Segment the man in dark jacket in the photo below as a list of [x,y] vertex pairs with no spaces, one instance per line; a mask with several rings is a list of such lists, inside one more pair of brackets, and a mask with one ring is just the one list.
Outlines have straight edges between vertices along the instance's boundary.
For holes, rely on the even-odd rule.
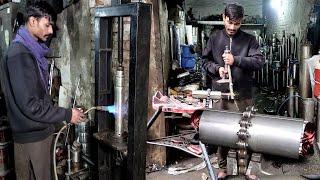
[[[240,111],[244,111],[246,106],[252,105],[252,87],[253,83],[252,81],[253,71],[261,69],[264,63],[259,47],[259,45],[254,36],[244,32],[240,28],[244,14],[244,11],[242,6],[238,4],[228,4],[223,15],[223,20],[225,28],[223,30],[217,31],[209,38],[207,45],[203,53],[203,58],[208,60],[202,65],[207,74],[207,87],[217,91],[229,92],[229,86],[225,83],[219,83],[216,81],[226,76],[227,71],[225,68],[225,64],[230,65],[234,91],[235,90],[238,107],[232,106],[233,102],[227,101],[220,102],[220,106],[219,109]],[[227,45],[231,52],[232,53],[224,53]]]
[[[15,164],[17,179],[30,179],[31,174],[34,174],[36,179],[41,180],[46,180],[51,179],[51,161],[52,157],[51,152],[52,135],[54,131],[54,123],[65,121],[76,124],[81,122],[84,118],[84,114],[76,109],[67,109],[53,106],[51,99],[48,93],[48,63],[45,56],[50,49],[43,43],[53,34],[52,23],[52,14],[49,7],[45,3],[40,3],[33,6],[28,7],[26,25],[21,27],[18,31],[16,36],[9,48],[6,56],[2,65],[3,70],[2,81],[2,87],[4,91],[9,119],[13,134],[15,157]],[[28,169],[32,169],[31,173]]]

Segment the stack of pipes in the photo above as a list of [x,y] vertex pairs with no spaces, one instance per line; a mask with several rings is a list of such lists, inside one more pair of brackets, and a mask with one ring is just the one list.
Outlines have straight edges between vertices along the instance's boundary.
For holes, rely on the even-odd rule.
[[[298,40],[295,34],[287,35],[287,37],[284,30],[280,41],[278,38],[276,33],[273,33],[272,38],[268,40],[265,38],[258,37],[258,41],[261,47],[261,50],[264,56],[265,60],[265,65],[263,69],[256,73],[256,79],[261,86],[272,87],[272,91],[278,91],[284,89],[288,86],[294,86],[298,84],[298,70]],[[267,41],[269,41],[269,45],[268,46]]]
[[[310,98],[311,94],[310,81],[308,69],[306,63],[306,59],[311,58],[311,49],[312,49],[310,44],[302,44],[300,49],[298,47],[298,38],[293,34],[287,34],[284,30],[280,39],[278,39],[277,34],[273,32],[271,39],[262,38],[258,36],[257,39],[261,48],[261,52],[263,53],[265,62],[263,69],[255,73],[256,80],[260,87],[271,87],[267,89],[276,92],[279,96],[278,92],[287,92],[288,100],[288,115],[291,117],[297,117],[299,108],[299,116],[303,116],[303,105],[299,104],[298,106],[298,94],[297,87],[299,87],[299,95],[303,98]],[[301,53],[301,57],[297,55]],[[300,53],[297,53],[299,49]]]

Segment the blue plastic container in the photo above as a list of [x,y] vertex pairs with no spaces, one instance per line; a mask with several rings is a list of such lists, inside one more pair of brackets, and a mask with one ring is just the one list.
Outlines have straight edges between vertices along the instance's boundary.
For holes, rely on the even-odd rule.
[[188,45],[180,45],[181,51],[181,57],[195,57],[195,54],[191,54],[190,50],[190,46]]
[[195,54],[192,54],[190,51],[190,46],[188,45],[180,45],[181,51],[181,67],[185,69],[193,69],[195,65]]
[[193,69],[195,65],[195,63],[196,61],[194,57],[182,57],[181,60],[181,67],[185,69]]

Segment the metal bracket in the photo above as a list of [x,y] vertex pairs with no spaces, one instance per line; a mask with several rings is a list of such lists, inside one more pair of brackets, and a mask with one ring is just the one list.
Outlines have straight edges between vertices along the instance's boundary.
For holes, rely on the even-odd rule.
[[250,162],[249,163],[246,173],[246,175],[259,175],[261,171],[262,154],[258,153],[252,153]]
[[230,149],[228,153],[227,160],[227,175],[238,175],[238,169],[237,156],[237,152],[235,150],[231,149]]

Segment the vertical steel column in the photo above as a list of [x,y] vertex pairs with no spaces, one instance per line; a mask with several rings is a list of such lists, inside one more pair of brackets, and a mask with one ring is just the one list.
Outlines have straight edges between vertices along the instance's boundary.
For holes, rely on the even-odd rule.
[[127,166],[128,164],[128,177],[133,180],[145,180],[146,154],[146,141],[147,123],[145,120],[147,119],[148,97],[148,92],[147,94],[148,86],[149,64],[148,58],[150,55],[150,41],[151,19],[151,5],[137,3],[137,12],[136,16],[131,16],[130,43],[131,50],[130,53],[131,62],[130,60],[129,92],[129,113],[128,128],[129,132],[128,137],[128,158]]
[[288,102],[288,106],[287,108],[289,117],[295,117],[296,113],[295,108],[295,96],[294,98],[295,92],[295,88],[293,86],[289,86],[287,87],[288,91],[288,98],[289,98]]
[[[110,75],[111,63],[111,54],[110,47],[112,43],[110,35],[111,35],[111,20],[109,19],[99,17],[95,17],[94,24],[94,29],[95,51],[95,81],[96,79],[95,88],[95,105],[107,105],[111,95]],[[98,150],[97,154],[98,168],[99,173],[97,175],[99,179],[107,179],[108,175],[112,173],[111,166],[112,162],[112,156],[110,153],[106,153],[106,149],[103,145],[99,144],[96,146]],[[104,130],[110,127],[107,114],[103,112],[98,111],[95,113],[95,117],[97,124],[95,131],[99,131]],[[103,31],[100,30],[103,29]]]
[[311,96],[311,85],[309,71],[306,60],[311,57],[312,57],[312,48],[310,44],[303,44],[301,48],[301,52],[300,67],[300,71],[299,75],[300,79],[299,82],[299,86],[300,96],[303,98],[310,98]]

